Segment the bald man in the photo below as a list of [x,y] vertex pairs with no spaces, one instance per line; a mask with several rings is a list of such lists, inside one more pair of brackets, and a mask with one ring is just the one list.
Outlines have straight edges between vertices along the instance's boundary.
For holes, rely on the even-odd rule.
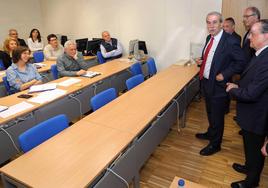
[[102,38],[103,40],[100,46],[101,51],[102,55],[105,59],[107,61],[115,59],[122,57],[122,46],[118,40],[114,38],[111,38],[110,33],[107,31],[103,31],[102,34]]

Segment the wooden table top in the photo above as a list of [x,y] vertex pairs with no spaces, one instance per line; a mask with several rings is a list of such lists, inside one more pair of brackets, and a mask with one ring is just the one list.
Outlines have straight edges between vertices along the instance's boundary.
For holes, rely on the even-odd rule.
[[[67,87],[59,86],[56,87],[67,91],[66,94],[60,97],[61,98],[75,91],[79,90],[88,86],[94,83],[104,79],[115,74],[124,70],[130,67],[132,63],[117,60],[113,60],[104,64],[99,65],[89,68],[89,70],[94,71],[100,72],[102,74],[93,78],[79,77],[74,77],[81,80],[81,82],[72,85]],[[13,115],[6,118],[1,118],[0,116],[0,124],[6,123],[7,122],[21,115],[29,113],[36,109],[37,109],[45,105],[54,101],[55,100],[41,104],[34,103],[28,102],[28,99],[18,98],[18,95],[24,94],[28,94],[28,90],[25,90],[8,96],[2,97],[0,99],[0,105],[7,106],[11,106],[19,103],[24,101],[30,103],[34,105],[33,107],[29,109]],[[59,79],[48,82],[50,83],[57,83],[61,82],[70,78],[71,77],[64,77]],[[35,97],[38,93],[32,93]]]
[[200,70],[195,66],[186,67],[182,66],[174,65],[158,73],[138,86],[127,92],[103,107],[94,112],[90,115],[84,118],[84,120],[113,128],[135,134],[137,134],[143,130],[145,125],[147,125],[176,95],[198,72]]
[[101,173],[119,154],[130,142],[134,138],[130,134],[106,127],[102,127],[98,125],[89,123],[87,121],[81,120],[57,135],[25,154],[0,169],[0,171],[21,182],[27,182],[25,184],[31,187],[41,188],[56,187],[70,188],[85,187]]

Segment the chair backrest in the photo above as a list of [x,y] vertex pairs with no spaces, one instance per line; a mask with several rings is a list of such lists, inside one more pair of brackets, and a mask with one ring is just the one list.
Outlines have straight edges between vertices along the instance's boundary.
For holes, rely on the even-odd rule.
[[98,51],[97,54],[98,62],[101,64],[105,63],[106,61],[102,55],[100,51]]
[[6,90],[8,95],[10,95],[16,93],[16,90],[12,89],[10,86],[6,76],[5,75],[2,79]]
[[91,106],[93,110],[94,111],[95,111],[108,103],[115,99],[117,96],[115,88],[112,88],[105,90],[99,93],[90,99]]
[[132,74],[134,75],[143,74],[141,65],[138,61],[137,63],[134,63],[130,68]]
[[33,56],[36,63],[43,62],[44,60],[44,55],[43,51],[37,51],[33,53]]
[[155,63],[154,58],[150,58],[147,60],[147,64],[149,76],[152,76],[156,74],[157,72],[156,64]]
[[6,70],[6,68],[5,67],[2,59],[0,59],[0,70]]
[[66,115],[62,114],[61,114],[47,120],[29,129],[23,133],[18,137],[20,146],[23,151],[23,152],[27,152],[34,148],[63,130],[68,127],[68,120]]
[[139,75],[136,75],[126,80],[127,89],[130,90],[138,85],[144,81],[144,76],[141,74],[137,74]]
[[54,80],[58,79],[59,75],[58,77],[58,72],[57,67],[54,63],[54,65],[51,65],[51,72]]

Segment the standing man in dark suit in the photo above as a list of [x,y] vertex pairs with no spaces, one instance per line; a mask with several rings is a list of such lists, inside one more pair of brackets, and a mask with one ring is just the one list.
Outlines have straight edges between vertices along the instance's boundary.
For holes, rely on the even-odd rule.
[[235,32],[235,22],[233,18],[232,17],[228,17],[230,18],[226,18],[224,21],[223,26],[224,31],[234,36],[239,42],[240,45],[241,43],[241,36]]
[[254,48],[256,51],[255,55],[242,74],[238,85],[231,83],[227,83],[226,91],[230,93],[237,101],[237,121],[243,132],[244,147],[246,163],[244,167],[246,175],[246,179],[242,181],[231,183],[232,188],[248,188],[257,187],[259,183],[260,177],[264,164],[264,157],[261,152],[261,150],[268,132],[268,20],[262,20],[254,24],[251,28],[248,37],[250,41],[250,47]]
[[245,9],[243,16],[243,23],[247,32],[245,34],[243,38],[242,44],[242,48],[245,53],[247,62],[250,62],[251,58],[253,57],[255,53],[255,49],[250,47],[250,42],[248,38],[249,34],[249,32],[251,28],[254,24],[260,20],[260,11],[255,7],[249,7]]
[[224,127],[224,118],[226,107],[226,103],[229,98],[225,90],[226,83],[231,79],[232,75],[242,72],[245,62],[244,55],[239,43],[233,36],[223,31],[222,27],[223,23],[222,15],[217,12],[212,12],[207,15],[206,20],[208,30],[209,34],[207,38],[205,47],[203,51],[202,60],[197,60],[197,62],[200,66],[200,70],[199,75],[201,82],[201,89],[205,98],[207,115],[208,117],[209,125],[208,129],[206,133],[200,133],[196,134],[196,138],[209,140],[209,144],[204,148],[200,151],[200,155],[208,156],[213,154],[221,150],[221,144],[223,135]]

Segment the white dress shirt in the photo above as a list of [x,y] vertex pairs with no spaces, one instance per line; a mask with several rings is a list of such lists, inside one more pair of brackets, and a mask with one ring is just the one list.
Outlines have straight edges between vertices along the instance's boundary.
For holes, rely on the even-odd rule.
[[[213,58],[218,45],[223,33],[223,30],[221,30],[215,37],[214,35],[214,39],[213,44],[209,52],[206,62],[204,72],[204,78],[209,79],[210,70]],[[205,52],[208,45],[210,41],[207,44],[207,45],[204,51]]]
[[257,56],[264,50],[268,47],[268,45],[265,45],[264,47],[255,52],[256,57]]
[[44,46],[42,39],[40,42],[38,40],[34,41],[33,42],[32,38],[28,38],[27,41],[28,46],[29,48],[32,52],[40,50],[43,50]]

